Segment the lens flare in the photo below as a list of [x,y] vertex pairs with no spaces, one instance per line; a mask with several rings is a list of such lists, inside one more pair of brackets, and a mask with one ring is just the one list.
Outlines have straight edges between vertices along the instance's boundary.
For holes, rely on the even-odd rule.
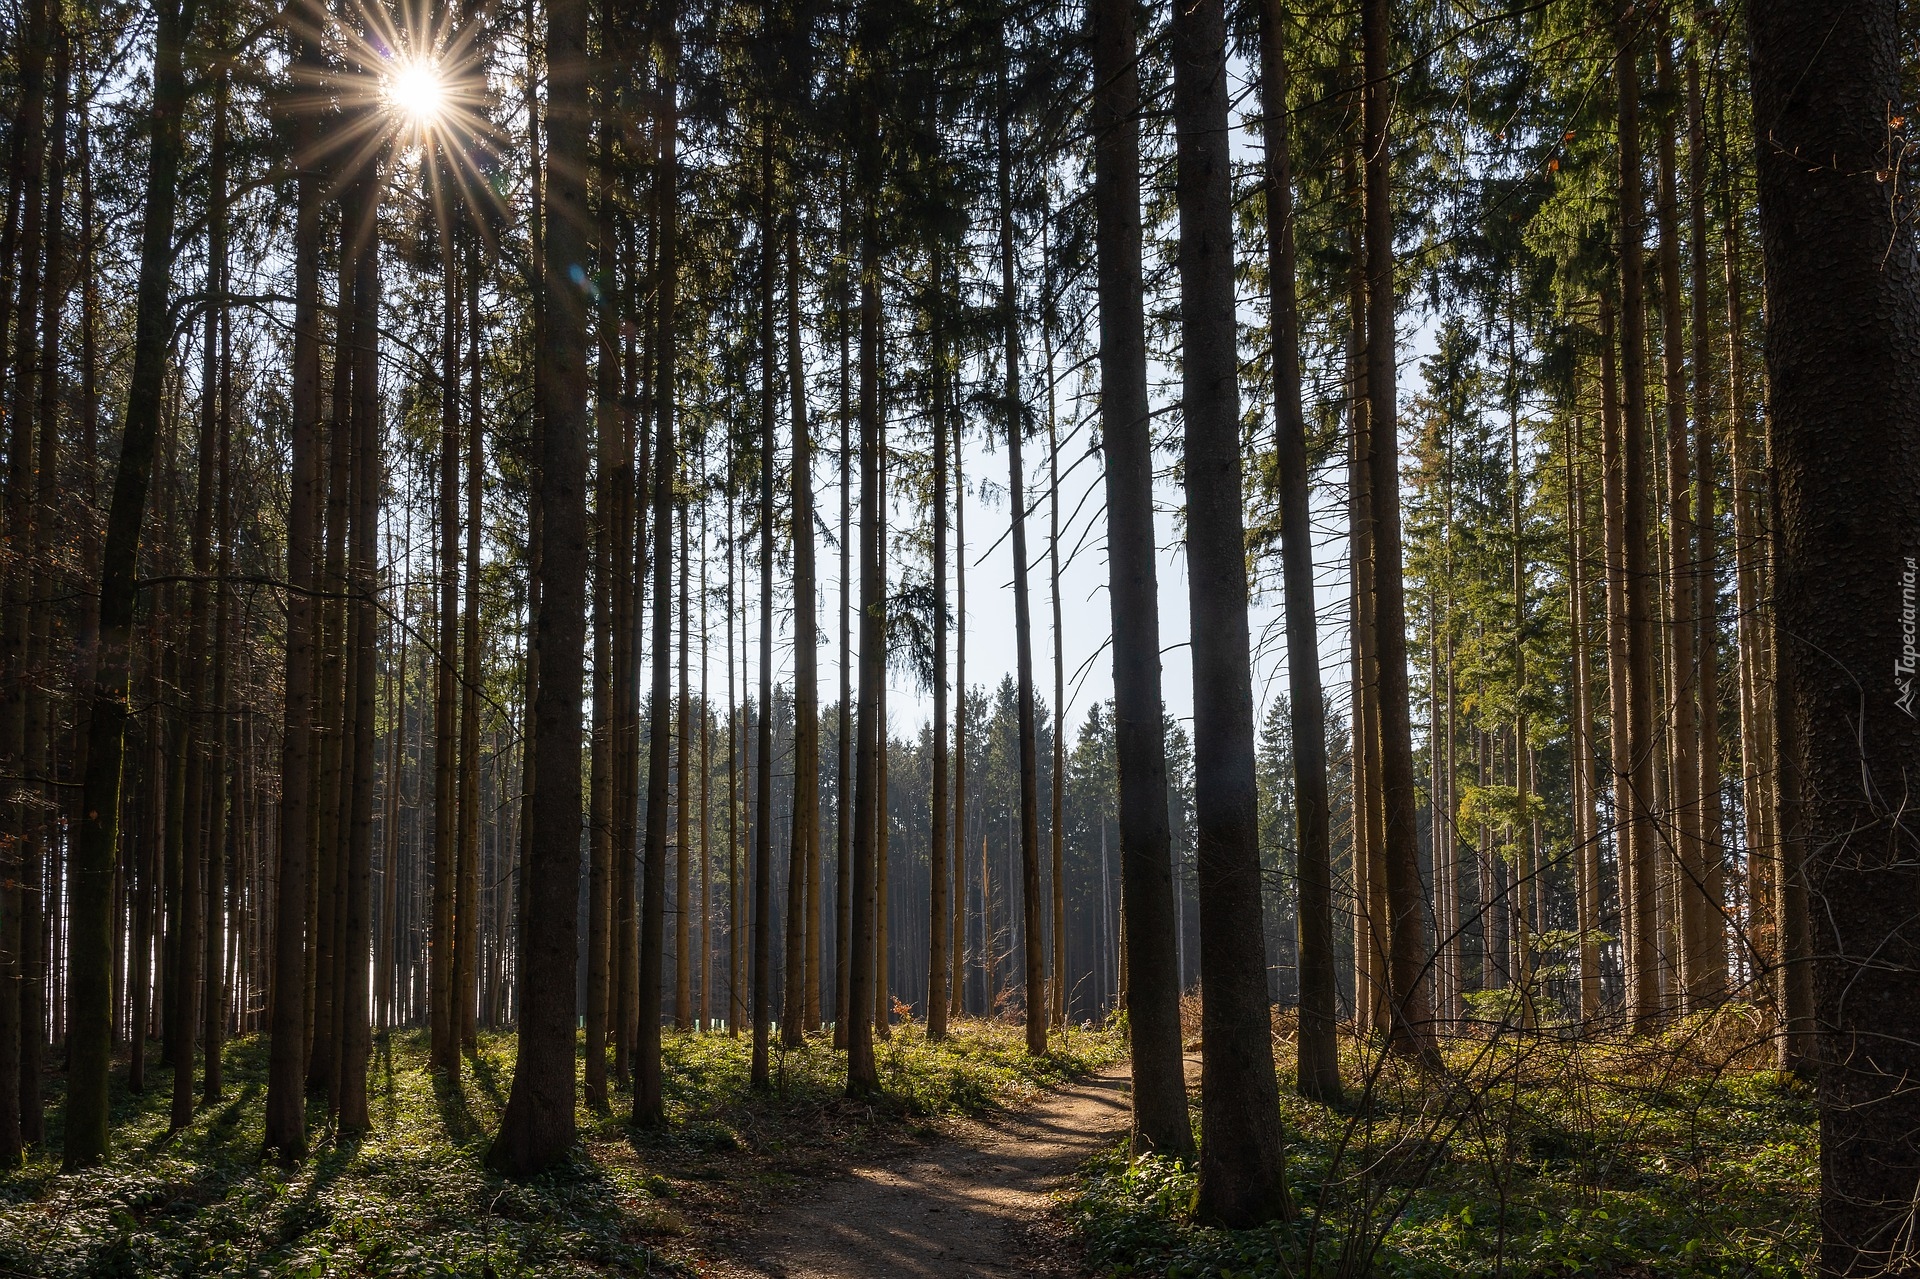
[[448,86],[437,65],[433,61],[415,60],[398,65],[386,79],[384,94],[389,107],[407,123],[417,128],[427,128],[441,122],[448,104]]

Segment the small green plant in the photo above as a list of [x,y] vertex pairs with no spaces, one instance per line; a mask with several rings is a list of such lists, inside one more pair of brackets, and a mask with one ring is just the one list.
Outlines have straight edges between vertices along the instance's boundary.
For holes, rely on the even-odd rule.
[[1449,1045],[1443,1070],[1428,1073],[1381,1056],[1376,1047],[1348,1041],[1343,1065],[1352,1093],[1349,1107],[1338,1111],[1300,1099],[1284,1086],[1288,1054],[1280,1054],[1290,1183],[1297,1219],[1252,1231],[1215,1231],[1193,1221],[1194,1170],[1159,1158],[1130,1160],[1118,1148],[1090,1163],[1067,1204],[1094,1273],[1225,1279],[1253,1275],[1653,1275],[1711,1279],[1784,1279],[1809,1273],[1814,1251],[1818,1159],[1814,1109],[1804,1084],[1755,1064],[1752,1010],[1736,1006],[1678,1023],[1659,1038],[1584,1042],[1521,1033]]

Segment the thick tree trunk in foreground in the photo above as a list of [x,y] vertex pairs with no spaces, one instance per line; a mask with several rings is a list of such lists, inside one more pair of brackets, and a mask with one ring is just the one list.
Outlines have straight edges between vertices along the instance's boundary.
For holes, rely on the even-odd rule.
[[[538,497],[543,519],[542,592],[536,620],[539,680],[531,717],[538,761],[528,820],[532,830],[520,915],[517,1054],[513,1084],[499,1132],[488,1152],[488,1166],[510,1175],[528,1175],[562,1159],[574,1140],[575,983],[578,875],[581,828],[580,730],[585,630],[587,391],[585,315],[580,292],[564,286],[542,288],[544,424]],[[586,261],[588,123],[585,0],[552,0],[548,12],[550,170],[545,194],[544,261],[574,263]]]
[[1176,9],[1171,23],[1177,158],[1187,541],[1194,691],[1194,771],[1203,999],[1199,1216],[1220,1225],[1246,1227],[1286,1214],[1287,1205],[1267,997],[1258,840],[1251,663],[1242,505],[1225,29],[1221,0],[1202,0]]
[[[1088,10],[1093,49],[1094,184],[1100,306],[1101,431],[1105,454],[1123,914],[1136,968],[1129,1001],[1134,1151],[1185,1158],[1192,1150],[1182,1062],[1177,951],[1165,756],[1152,481],[1154,472],[1141,266],[1139,92],[1133,7],[1129,0],[1097,0]],[[962,864],[965,856],[964,791],[957,794]]]
[[1915,623],[1920,527],[1920,270],[1911,226],[1887,192],[1889,119],[1901,117],[1899,20],[1892,0],[1832,8],[1773,0],[1749,5],[1755,118],[1760,122],[1758,185],[1769,321],[1767,351],[1780,521],[1777,590],[1782,694],[1799,740],[1800,850],[1810,902],[1821,1129],[1821,1273],[1831,1275],[1905,1274],[1920,1270],[1920,1244],[1912,1233],[1912,1205],[1920,1194],[1920,1096],[1911,1083],[1920,1070],[1920,923],[1920,843],[1905,798],[1920,751]]

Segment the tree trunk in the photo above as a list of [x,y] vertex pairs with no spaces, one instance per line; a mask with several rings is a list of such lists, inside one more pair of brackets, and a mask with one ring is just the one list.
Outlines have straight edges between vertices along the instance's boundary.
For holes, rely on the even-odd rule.
[[789,895],[798,905],[798,927],[790,925],[787,963],[790,972],[782,1026],[782,1041],[792,1047],[819,1026],[819,778],[817,633],[815,615],[815,558],[813,531],[812,457],[800,323],[801,264],[799,254],[799,215],[797,210],[787,219],[786,244],[789,278],[786,319],[793,444],[791,485],[794,612],[794,780]]
[[[60,773],[53,740],[58,728],[51,686],[57,664],[52,645],[55,605],[39,591],[30,613],[26,669],[34,684],[27,696],[24,777],[43,779],[36,786],[43,808],[29,815],[21,867],[20,1023],[18,1100],[22,1144],[36,1147],[44,1141],[42,1077],[49,973],[48,893],[57,893],[60,833],[53,815],[63,809],[52,782]],[[66,395],[61,370],[61,339],[68,288],[64,218],[70,85],[70,38],[63,21],[56,25],[45,195],[43,303],[39,329],[38,401],[31,410],[38,423],[37,483],[29,515],[27,554],[42,580],[53,581],[64,575],[52,555],[64,545],[59,416]],[[50,917],[58,925],[57,908]]]
[[954,857],[956,888],[953,909],[950,1014],[956,1018],[964,1011],[967,895],[966,722],[967,690],[965,679],[966,661],[966,565],[964,457],[964,415],[955,414],[953,428],[953,456],[955,503],[955,588],[956,598],[954,744],[953,765]]
[[1589,668],[1585,480],[1580,460],[1584,448],[1580,421],[1577,415],[1568,422],[1566,445],[1571,683],[1570,745],[1572,760],[1573,837],[1574,843],[1581,1024],[1590,1026],[1600,1014],[1601,994],[1599,919],[1601,864],[1595,787],[1591,677]]
[[436,638],[434,644],[434,746],[430,963],[430,1059],[432,1067],[456,1081],[459,1074],[461,984],[453,975],[461,956],[456,898],[461,859],[458,822],[457,697],[460,561],[458,342],[456,316],[459,303],[456,262],[449,216],[443,211],[439,228],[445,301],[440,392]]
[[[679,520],[678,680],[679,692],[675,738],[675,815],[674,826],[675,874],[674,908],[675,922],[675,1028],[682,1032],[692,1029],[691,851],[688,836],[690,824],[692,713],[689,678],[690,594],[690,539],[687,503],[683,495],[677,501]],[[684,494],[688,480],[683,461],[677,492]]]
[[1620,205],[1618,264],[1620,283],[1620,354],[1621,378],[1618,517],[1622,606],[1626,733],[1624,743],[1616,742],[1615,768],[1622,787],[1617,810],[1625,823],[1624,859],[1631,867],[1631,904],[1623,897],[1624,930],[1631,942],[1627,961],[1629,1020],[1636,1032],[1650,1029],[1660,1012],[1658,967],[1657,854],[1660,838],[1655,809],[1654,645],[1647,524],[1648,500],[1643,263],[1644,209],[1641,180],[1637,33],[1643,16],[1624,3],[1616,13],[1616,70]]
[[[607,1104],[606,1049],[609,1010],[615,766],[613,680],[614,577],[613,566],[616,515],[613,476],[619,464],[619,415],[618,314],[616,306],[602,303],[595,312],[596,357],[594,403],[595,428],[592,623],[593,663],[589,819],[589,881],[586,980],[584,1096],[589,1106],[602,1110]],[[615,270],[612,178],[612,127],[604,118],[600,124],[595,190],[596,259],[601,279],[611,283]]]
[[655,287],[657,311],[653,379],[657,425],[652,496],[654,507],[652,562],[654,588],[653,645],[647,745],[648,775],[638,969],[633,1124],[644,1128],[665,1125],[661,1070],[661,1030],[669,749],[672,727],[671,684],[671,578],[677,445],[675,440],[678,252],[677,78],[679,54],[676,4],[667,5],[659,38],[663,44],[659,165],[656,179],[657,257]]
[[1416,797],[1412,753],[1398,473],[1394,274],[1388,119],[1392,88],[1389,64],[1389,0],[1367,0],[1363,8],[1366,256],[1368,280],[1367,362],[1373,547],[1380,778],[1385,821],[1383,859],[1391,927],[1387,974],[1394,1009],[1389,1041],[1400,1052],[1431,1053],[1433,1032],[1426,983],[1425,903],[1418,866]]
[[[19,244],[20,284],[12,358],[5,518],[9,544],[28,556],[34,551],[36,515],[33,493],[34,428],[42,368],[38,334],[46,145],[46,61],[51,44],[49,6],[42,0],[29,3],[19,56],[21,75],[19,116],[13,122],[11,191],[18,195],[23,226]],[[23,953],[26,948],[26,881],[41,855],[41,831],[45,824],[31,785],[15,786],[1,834],[9,849],[0,867],[0,1169],[17,1167],[23,1154],[20,1096],[23,1083]],[[38,574],[33,570],[8,574],[0,587],[0,605],[4,612],[6,681],[0,696],[0,769],[23,778],[34,775],[32,713],[37,681],[32,666],[32,630],[48,606],[30,582]],[[0,352],[6,349],[6,330],[0,327]],[[10,243],[7,271],[13,271]],[[108,945],[104,930],[99,945]]]
[[1001,64],[996,129],[1000,273],[1000,318],[1004,348],[1002,424],[1007,436],[1016,651],[1020,805],[1019,809],[1023,939],[1023,1002],[1028,1053],[1038,1056],[1046,1052],[1045,964],[1040,909],[1038,774],[1024,477],[1022,459],[1027,410],[1022,397],[1020,322],[1016,282],[1006,75],[1005,62],[1011,57],[1004,27],[1001,32]]
[[1297,837],[1298,896],[1299,1033],[1297,1039],[1297,1087],[1303,1096],[1333,1104],[1342,1094],[1337,1058],[1337,992],[1334,961],[1329,784],[1314,582],[1306,423],[1302,406],[1299,319],[1295,288],[1295,248],[1285,28],[1290,16],[1282,0],[1264,0],[1260,12],[1262,107],[1265,121],[1267,217],[1275,389],[1275,444],[1280,480],[1282,550]]
[[[545,316],[539,359],[546,372],[541,387],[544,414],[538,495],[543,527],[541,603],[535,619],[539,679],[532,711],[532,745],[539,758],[527,820],[533,831],[522,885],[517,996],[519,1031],[513,1084],[499,1131],[488,1152],[488,1166],[509,1175],[529,1175],[562,1159],[574,1141],[575,980],[581,811],[580,738],[587,554],[585,484],[587,382],[585,317],[579,292],[541,280],[540,307]],[[547,263],[586,261],[588,127],[586,7],[582,0],[552,0],[548,7],[549,129],[543,257]]]
[[1221,0],[1203,0],[1175,10],[1171,26],[1177,159],[1187,542],[1195,703],[1194,766],[1203,997],[1201,1155],[1198,1216],[1216,1224],[1244,1228],[1288,1213],[1269,1022],[1260,882],[1251,665],[1242,509],[1225,24]]
[[[1778,796],[1771,703],[1774,698],[1771,645],[1762,570],[1766,550],[1756,504],[1756,490],[1766,486],[1765,476],[1752,457],[1745,386],[1746,316],[1743,295],[1742,233],[1729,164],[1723,164],[1719,190],[1722,266],[1726,304],[1730,479],[1734,537],[1736,630],[1742,763],[1742,819],[1749,908],[1746,934],[1759,970],[1775,974],[1780,960],[1779,923],[1774,907],[1780,852],[1777,830]],[[1726,90],[1722,84],[1717,107],[1723,117]],[[1719,130],[1723,148],[1727,137],[1723,118]]]
[[[460,814],[454,871],[452,997],[458,1008],[454,1017],[459,1047],[473,1046],[478,1009],[480,916],[480,689],[482,680],[480,622],[480,543],[484,497],[480,283],[478,235],[466,235],[467,393],[466,483],[468,503],[466,527],[460,734]],[[496,935],[496,951],[505,938]],[[498,1024],[497,1014],[488,1023]]]
[[[839,689],[836,802],[835,1009],[832,1045],[837,1051],[848,1048],[852,942],[853,843],[851,821],[854,809],[853,676],[851,565],[854,552],[851,537],[852,472],[854,419],[850,404],[849,337],[854,321],[849,291],[843,281],[839,303],[840,494]],[[846,212],[843,204],[841,255],[844,260]]]
[[[312,763],[311,734],[313,716],[315,547],[319,509],[320,320],[319,301],[321,175],[311,165],[320,125],[303,112],[295,121],[296,199],[294,242],[294,322],[290,406],[291,478],[287,533],[287,650],[281,754],[281,801],[273,959],[271,1028],[264,1150],[290,1162],[306,1155],[304,1074],[306,1009],[305,984],[308,879],[312,858],[310,795]],[[317,40],[304,26],[290,20],[303,74],[315,74],[319,56]],[[136,1040],[144,1040],[144,1028],[135,1027]]]
[[165,370],[172,329],[169,300],[186,86],[182,66],[183,41],[192,21],[194,0],[155,0],[154,88],[133,348],[121,451],[101,562],[100,651],[90,709],[79,827],[71,865],[69,1064],[64,1163],[69,1169],[102,1163],[108,1150],[107,1080],[111,1041],[112,880],[117,848],[121,776],[127,723],[130,638],[136,594],[137,553],[163,403]]
[[759,235],[762,254],[760,292],[761,417],[759,447],[760,604],[759,682],[753,870],[752,1043],[750,1087],[769,1090],[768,1037],[771,1012],[772,743],[773,543],[773,491],[775,407],[775,352],[774,281],[777,257],[773,248],[772,190],[774,149],[771,119],[762,119]]
[[950,886],[954,859],[950,855],[949,779],[947,651],[948,499],[948,351],[946,331],[945,246],[937,241],[931,253],[929,316],[931,344],[932,514],[932,572],[934,593],[932,762],[929,861],[929,959],[926,1014],[927,1037],[936,1042],[946,1037],[952,1008],[951,985],[955,944]]
[[[1671,37],[1664,29],[1655,32],[1657,87],[1664,104],[1657,137],[1657,207],[1668,488],[1669,600],[1672,611],[1668,650],[1671,828],[1674,845],[1683,1008],[1694,1012],[1717,1003],[1720,981],[1713,976],[1713,958],[1719,954],[1718,902],[1708,897],[1708,880],[1702,844],[1696,603],[1696,522],[1693,503],[1693,455],[1688,428],[1687,378],[1680,260],[1676,130],[1675,118],[1679,91],[1675,81]],[[1704,432],[1705,422],[1696,421],[1695,429]]]
[[366,193],[357,224],[347,222],[348,250],[356,269],[351,354],[353,364],[351,412],[354,442],[354,511],[352,519],[350,663],[348,722],[352,739],[345,749],[351,761],[344,844],[342,948],[337,962],[336,1015],[340,1028],[334,1099],[342,1132],[366,1132],[371,1126],[367,1102],[366,1078],[371,1045],[368,1017],[371,925],[371,827],[373,795],[379,588],[376,543],[382,482],[379,382],[379,311],[381,283],[377,232],[382,174],[377,161],[364,181]]
[[[877,191],[882,175],[874,73],[870,61],[858,94],[858,189],[860,196],[858,263],[860,297],[858,390],[861,480],[859,686],[851,856],[852,864],[846,1021],[847,1091],[852,1097],[869,1097],[880,1090],[870,1015],[875,989],[875,882],[877,817],[885,805],[879,793],[880,697],[884,676],[885,603],[878,534],[880,515],[880,345],[882,316]],[[883,24],[873,15],[863,14],[860,44],[871,54],[885,45]]]
[[1920,1267],[1909,1220],[1920,1183],[1912,1153],[1920,1106],[1909,1082],[1920,1066],[1912,1029],[1920,1020],[1920,949],[1911,906],[1920,894],[1920,844],[1900,796],[1920,750],[1920,720],[1916,720],[1916,548],[1920,546],[1920,460],[1912,426],[1920,412],[1920,267],[1910,226],[1887,195],[1889,120],[1904,116],[1897,6],[1882,0],[1836,12],[1774,0],[1755,0],[1748,10],[1754,114],[1765,130],[1758,153],[1758,195],[1766,280],[1772,444],[1780,518],[1775,602],[1779,612],[1781,700],[1797,732],[1801,825],[1788,861],[1800,860],[1810,901],[1813,1002],[1821,1118],[1821,1275],[1906,1273]]
[[[1048,313],[1042,321],[1047,383],[1047,416],[1049,484],[1049,572],[1052,615],[1054,683],[1052,753],[1050,776],[1049,862],[1051,965],[1049,1024],[1063,1032],[1066,1026],[1067,933],[1064,879],[1065,683],[1060,568],[1060,507],[1055,360],[1052,318],[1054,280],[1049,262],[1046,269],[1050,296],[1043,301]],[[1042,227],[1042,253],[1049,255],[1044,221]]]
[[[1178,967],[1162,703],[1157,573],[1152,484],[1154,471],[1141,263],[1139,96],[1134,7],[1126,0],[1097,0],[1088,15],[1093,47],[1094,186],[1100,307],[1100,422],[1105,458],[1123,910],[1139,966],[1129,1008],[1134,1152],[1188,1158],[1192,1151],[1181,1051]],[[964,792],[956,780],[956,805],[964,841]],[[964,700],[960,712],[959,765],[964,770]]]
[[[204,1049],[203,1100],[219,1102],[223,1087],[221,1053],[227,1013],[225,966],[228,811],[228,761],[232,550],[231,419],[232,396],[228,249],[228,113],[230,72],[224,63],[216,75],[210,158],[209,269],[219,300],[208,314],[208,324],[217,331],[216,378],[202,389],[203,402],[217,391],[215,411],[202,420],[213,427],[215,460],[213,537],[216,541],[211,695],[208,724],[211,735],[207,785],[210,823],[206,847],[207,875],[204,968],[206,986],[201,1031]],[[50,215],[49,262],[55,261],[59,223]],[[49,379],[46,416],[50,433],[57,378]],[[50,456],[42,468],[42,484],[53,482]],[[49,309],[50,330],[58,327],[58,313]],[[226,40],[224,5],[219,38]],[[49,347],[48,369],[58,368]],[[59,291],[50,278],[50,302]]]
[[1711,1007],[1725,999],[1727,987],[1726,915],[1721,774],[1719,652],[1719,588],[1712,380],[1709,316],[1710,293],[1707,212],[1707,145],[1697,48],[1690,46],[1686,69],[1688,127],[1692,327],[1694,479],[1698,490],[1693,530],[1697,609],[1695,617],[1698,703],[1698,765],[1700,805],[1700,880],[1695,889],[1702,897],[1695,967],[1689,973],[1693,996],[1700,1007]]

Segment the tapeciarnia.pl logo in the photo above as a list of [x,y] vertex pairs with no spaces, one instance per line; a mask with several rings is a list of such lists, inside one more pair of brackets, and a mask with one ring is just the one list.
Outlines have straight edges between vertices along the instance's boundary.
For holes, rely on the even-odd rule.
[[1910,556],[1905,558],[1905,567],[1901,576],[1902,592],[1901,621],[1902,647],[1895,666],[1896,685],[1899,691],[1897,706],[1911,716],[1916,716],[1916,694],[1920,689],[1916,682],[1916,671],[1920,666],[1920,651],[1916,645],[1916,635],[1920,627],[1916,618],[1916,578],[1920,575],[1915,558]]

